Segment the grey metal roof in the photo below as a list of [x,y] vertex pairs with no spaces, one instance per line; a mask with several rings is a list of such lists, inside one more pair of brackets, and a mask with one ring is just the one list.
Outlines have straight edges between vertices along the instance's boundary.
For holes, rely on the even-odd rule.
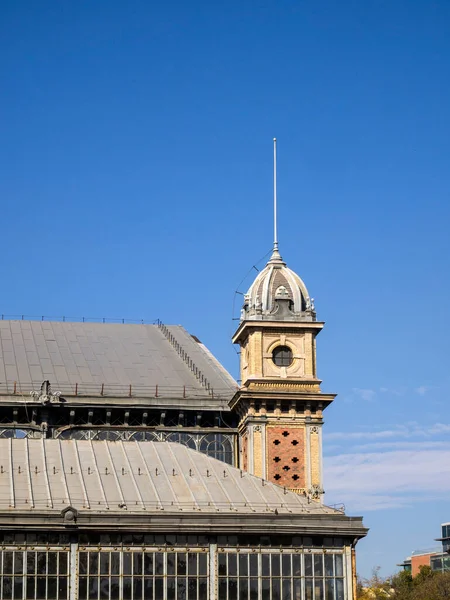
[[59,512],[69,506],[85,513],[121,512],[147,514],[151,512],[222,514],[337,515],[341,512],[308,500],[304,497],[179,444],[164,442],[121,442],[45,439],[26,439],[0,439],[0,512]]
[[63,395],[86,395],[157,397],[211,397],[231,398],[237,388],[237,383],[207,349],[181,326],[79,322],[63,322],[8,320],[0,321],[0,394],[16,392],[26,394],[39,388],[44,380],[50,380],[54,391],[61,391]]

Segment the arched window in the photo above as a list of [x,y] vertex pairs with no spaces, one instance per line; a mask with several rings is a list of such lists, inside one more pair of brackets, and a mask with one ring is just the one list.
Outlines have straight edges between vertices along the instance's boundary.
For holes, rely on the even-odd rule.
[[32,430],[29,432],[25,430],[21,429],[11,428],[6,428],[4,429],[0,429],[0,438],[13,438],[22,439],[28,437]]
[[93,431],[93,435],[91,439],[96,440],[101,440],[114,441],[118,440],[123,439],[123,432],[107,429],[102,429],[94,432]]
[[70,428],[62,431],[57,431],[55,437],[62,439],[70,439],[83,440],[96,439],[97,430],[84,429]]
[[179,443],[188,447],[195,450],[197,449],[195,441],[191,435],[185,433],[181,433],[175,432],[177,433],[170,433],[166,435],[165,441]]
[[233,448],[230,439],[224,434],[207,434],[202,439],[200,443],[200,452],[229,464],[233,464]]
[[135,431],[130,434],[130,435],[128,439],[131,441],[153,441],[157,442],[160,441],[159,437],[155,433],[148,431]]

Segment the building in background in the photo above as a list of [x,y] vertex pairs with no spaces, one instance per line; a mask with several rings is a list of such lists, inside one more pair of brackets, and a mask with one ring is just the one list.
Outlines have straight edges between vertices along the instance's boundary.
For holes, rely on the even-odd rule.
[[441,524],[441,531],[442,537],[436,540],[442,542],[442,546],[424,550],[416,550],[399,565],[405,570],[409,570],[414,578],[419,573],[422,566],[429,566],[433,571],[450,572],[450,523]]

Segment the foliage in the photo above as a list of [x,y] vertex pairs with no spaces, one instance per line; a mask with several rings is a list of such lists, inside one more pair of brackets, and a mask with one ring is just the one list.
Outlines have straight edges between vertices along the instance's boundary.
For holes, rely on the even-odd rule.
[[380,567],[373,568],[372,576],[368,579],[361,581],[359,579],[357,586],[357,600],[385,600],[390,598],[392,593],[391,584],[390,579],[384,579],[379,575]]
[[379,568],[374,569],[371,578],[363,581],[358,580],[357,591],[357,600],[450,600],[450,572],[440,572],[432,571],[430,567],[426,566],[422,566],[418,575],[413,579],[409,571],[402,571],[391,577],[387,578],[380,577],[379,572]]

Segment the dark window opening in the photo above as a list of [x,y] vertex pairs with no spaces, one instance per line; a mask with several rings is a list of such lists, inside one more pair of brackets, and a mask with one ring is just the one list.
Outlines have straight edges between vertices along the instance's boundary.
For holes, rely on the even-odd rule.
[[287,367],[291,365],[293,361],[293,356],[292,352],[290,348],[286,346],[279,346],[274,349],[272,355],[272,359],[275,365],[282,367]]

